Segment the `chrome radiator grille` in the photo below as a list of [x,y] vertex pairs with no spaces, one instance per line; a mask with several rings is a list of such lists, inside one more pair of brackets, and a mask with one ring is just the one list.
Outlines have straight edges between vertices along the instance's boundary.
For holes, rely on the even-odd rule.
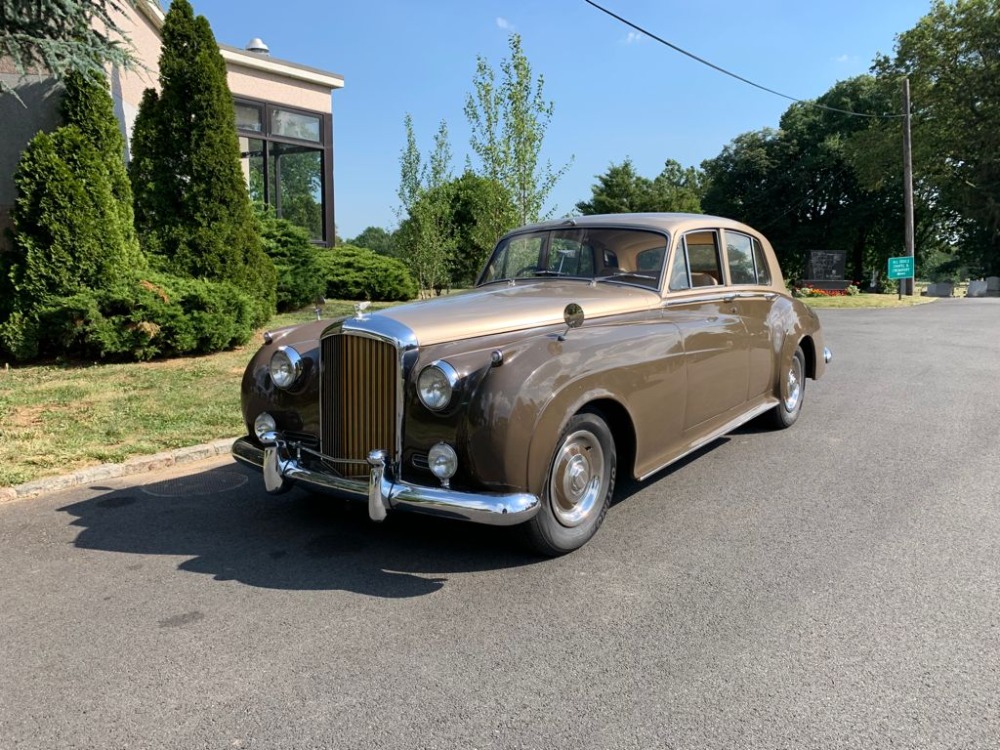
[[329,457],[362,462],[337,464],[338,470],[346,477],[367,477],[370,469],[365,462],[370,450],[379,449],[387,451],[391,460],[397,460],[397,440],[399,428],[397,389],[399,378],[399,357],[395,346],[380,340],[348,334],[339,334],[325,337],[321,343],[321,412],[322,452]]

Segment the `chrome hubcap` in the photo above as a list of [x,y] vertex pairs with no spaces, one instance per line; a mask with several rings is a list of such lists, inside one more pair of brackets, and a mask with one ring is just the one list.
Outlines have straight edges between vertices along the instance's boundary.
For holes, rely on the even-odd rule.
[[794,412],[797,408],[801,399],[802,389],[802,367],[801,360],[797,357],[793,357],[791,366],[788,373],[786,387],[786,395],[784,404],[787,412]]
[[554,461],[549,488],[552,510],[559,523],[568,527],[575,527],[587,520],[598,507],[606,491],[605,470],[605,457],[599,441],[588,431],[577,431],[566,437]]

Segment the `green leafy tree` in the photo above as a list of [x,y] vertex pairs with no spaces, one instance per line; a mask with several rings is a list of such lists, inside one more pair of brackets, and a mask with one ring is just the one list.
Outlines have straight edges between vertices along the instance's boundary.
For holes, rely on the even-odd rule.
[[875,71],[898,91],[902,76],[908,77],[911,85],[915,183],[924,182],[933,194],[934,210],[939,211],[942,224],[954,227],[958,259],[980,274],[1000,273],[1000,130],[1000,8],[995,0],[934,1],[929,12],[911,29],[898,36],[894,58],[882,57],[876,61]]
[[894,161],[897,174],[902,152],[901,145],[890,154],[867,136],[872,128],[899,127],[899,120],[857,117],[846,112],[880,114],[892,111],[880,82],[869,75],[840,82],[815,101],[827,110],[804,103],[791,104],[782,117],[779,130],[766,129],[740,135],[717,157],[703,163],[708,185],[701,203],[707,211],[739,219],[765,232],[774,245],[788,278],[802,277],[809,249],[838,249],[847,252],[847,276],[856,281],[883,269],[885,257],[900,253],[903,232],[901,179],[865,180],[862,174],[865,163]]
[[503,187],[492,183],[488,179],[467,170],[463,175],[447,184],[445,188],[448,192],[453,240],[448,265],[450,279],[453,286],[468,286],[473,283],[487,260],[497,240],[489,221],[491,205],[498,200],[501,213],[513,211],[512,200]]
[[400,253],[424,294],[449,285],[448,263],[454,244],[451,222],[450,198],[446,185],[450,178],[451,154],[446,123],[442,121],[435,137],[435,146],[426,164],[422,166],[422,159],[416,143],[411,116],[407,115],[404,120],[407,142],[400,159],[400,184],[398,195],[402,205],[398,213],[405,216],[395,239]]
[[370,249],[380,255],[391,257],[395,256],[394,240],[393,233],[381,227],[369,226],[354,238],[348,241],[347,243],[358,247]]
[[544,137],[553,113],[554,105],[543,96],[544,78],[540,75],[534,80],[530,64],[523,51],[520,35],[514,34],[509,38],[510,58],[500,62],[500,80],[486,59],[479,57],[473,81],[474,91],[467,96],[465,113],[472,131],[470,144],[479,161],[476,173],[487,179],[493,190],[487,222],[494,240],[512,227],[542,219],[542,209],[549,194],[569,165],[554,171],[550,162],[540,163]]
[[[33,70],[44,70],[61,79],[72,71],[103,75],[105,63],[110,63],[127,68],[136,67],[136,61],[128,39],[116,21],[128,6],[135,7],[134,0],[0,0],[0,57],[12,62],[16,71],[22,76]],[[16,96],[16,91],[0,79],[0,95],[10,92]]]
[[275,309],[275,269],[262,249],[241,165],[232,99],[227,85],[225,64],[206,18],[195,15],[188,0],[172,0],[163,28],[163,47],[159,63],[161,92],[145,91],[134,128],[133,158],[129,172],[135,197],[135,219],[142,242],[165,269],[184,276],[230,282],[259,302],[252,319],[262,325]]
[[605,174],[597,176],[598,183],[591,187],[592,195],[591,200],[576,203],[577,210],[586,215],[610,213],[645,212],[700,212],[700,197],[702,190],[700,173],[694,168],[685,169],[675,160],[667,160],[661,173],[651,180],[639,175],[630,159],[626,158],[620,165],[611,164]]

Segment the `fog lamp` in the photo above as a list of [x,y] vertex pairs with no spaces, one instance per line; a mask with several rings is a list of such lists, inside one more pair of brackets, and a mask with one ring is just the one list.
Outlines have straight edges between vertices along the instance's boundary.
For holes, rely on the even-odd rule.
[[443,442],[439,442],[432,447],[428,454],[428,462],[431,472],[438,478],[445,482],[452,477],[456,473],[458,466],[458,458],[455,449],[451,446]]
[[277,436],[276,433],[277,427],[275,419],[268,412],[263,412],[256,417],[254,424],[254,432],[257,438],[262,444],[267,445],[274,444]]
[[282,389],[290,388],[296,381],[302,373],[302,361],[300,356],[294,348],[287,346],[282,346],[277,349],[272,356],[269,365],[269,372],[274,385]]

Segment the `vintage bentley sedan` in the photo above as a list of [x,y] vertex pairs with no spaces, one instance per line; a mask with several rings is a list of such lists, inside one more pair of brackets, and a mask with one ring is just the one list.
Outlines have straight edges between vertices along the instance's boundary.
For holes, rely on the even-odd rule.
[[294,484],[366,500],[373,521],[401,509],[494,525],[519,525],[538,552],[555,556],[580,547],[593,536],[605,517],[619,471],[643,479],[759,415],[778,429],[793,425],[801,411],[807,378],[820,378],[830,359],[815,312],[787,294],[773,250],[765,237],[747,226],[719,217],[678,214],[622,214],[564,219],[523,227],[501,238],[474,288],[466,292],[369,313],[359,305],[354,317],[271,331],[242,378],[242,410],[249,433],[232,448],[236,458],[261,468],[267,491],[280,494]]

